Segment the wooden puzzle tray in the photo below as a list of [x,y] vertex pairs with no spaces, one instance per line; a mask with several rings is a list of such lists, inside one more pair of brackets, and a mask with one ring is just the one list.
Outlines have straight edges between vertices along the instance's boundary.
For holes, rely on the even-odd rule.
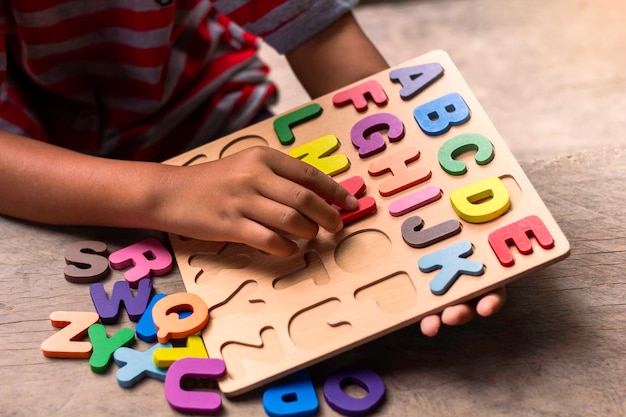
[[209,357],[224,359],[228,373],[220,382],[221,391],[232,397],[417,321],[425,316],[490,291],[536,269],[566,257],[570,251],[567,240],[448,55],[442,51],[433,51],[280,115],[166,161],[173,165],[190,165],[214,160],[251,146],[269,146],[306,161],[326,172],[360,198],[360,210],[344,214],[345,229],[334,235],[321,230],[314,241],[298,241],[299,252],[288,258],[274,257],[240,244],[207,242],[169,235],[187,291],[201,296],[209,307],[210,320],[202,335]]

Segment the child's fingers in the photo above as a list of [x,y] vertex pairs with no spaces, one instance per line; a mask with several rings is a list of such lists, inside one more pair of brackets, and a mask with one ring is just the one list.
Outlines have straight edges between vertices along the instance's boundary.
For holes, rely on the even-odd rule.
[[291,206],[275,201],[272,199],[260,196],[256,198],[254,203],[249,205],[242,213],[244,216],[254,221],[295,237],[306,239],[311,239],[315,238],[318,232],[319,228],[318,224],[307,217]]
[[486,317],[494,314],[500,310],[504,305],[506,301],[506,287],[501,287],[482,297],[478,302],[476,308],[476,312],[481,316]]
[[297,159],[281,153],[273,153],[268,157],[272,160],[270,166],[276,174],[288,179],[312,191],[324,199],[342,208],[351,210],[358,208],[358,203],[354,197],[348,193],[346,189],[342,187],[330,177],[314,167]]
[[441,319],[439,315],[432,315],[428,316],[421,320],[420,325],[420,330],[425,336],[432,337],[436,336],[441,326]]
[[296,213],[309,219],[316,224],[331,232],[336,232],[341,229],[342,223],[341,219],[337,210],[332,206],[311,190],[293,182],[283,179],[279,180],[273,179],[270,183],[269,181],[260,188],[262,195],[268,199],[274,201],[294,210],[295,213],[289,213],[282,209],[274,215],[272,225],[282,230],[287,225],[276,223],[280,221],[289,222],[296,222]]
[[466,304],[460,304],[448,307],[444,310],[441,316],[441,319],[444,324],[452,326],[465,324],[475,318],[476,314],[473,305],[465,303]]
[[296,243],[282,236],[276,232],[261,224],[249,219],[242,219],[239,227],[238,234],[241,239],[237,241],[272,255],[281,256],[289,256],[295,253],[298,248]]

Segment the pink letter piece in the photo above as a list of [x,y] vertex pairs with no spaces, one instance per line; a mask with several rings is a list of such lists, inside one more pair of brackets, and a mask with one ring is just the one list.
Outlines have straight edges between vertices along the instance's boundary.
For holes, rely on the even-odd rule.
[[350,88],[337,93],[332,97],[333,103],[336,107],[340,107],[349,103],[352,102],[357,111],[361,112],[366,111],[368,107],[366,96],[368,94],[379,107],[387,103],[387,97],[381,85],[375,80],[369,80]]
[[152,276],[160,276],[169,273],[173,264],[173,259],[171,254],[157,238],[149,238],[124,248],[110,254],[109,259],[111,266],[115,269],[120,270],[132,265],[133,267],[124,273],[124,278],[130,283],[131,287],[136,288],[140,279]]
[[166,399],[172,408],[182,412],[211,413],[220,410],[222,403],[220,395],[214,392],[205,392],[189,391],[182,389],[181,384],[183,378],[188,377],[219,378],[225,375],[226,369],[224,361],[220,359],[198,358],[182,358],[173,363],[170,367],[166,375],[164,385],[164,390]]
[[442,190],[436,186],[428,186],[396,200],[389,204],[388,209],[389,213],[394,217],[398,217],[416,209],[427,205],[440,199],[442,195]]

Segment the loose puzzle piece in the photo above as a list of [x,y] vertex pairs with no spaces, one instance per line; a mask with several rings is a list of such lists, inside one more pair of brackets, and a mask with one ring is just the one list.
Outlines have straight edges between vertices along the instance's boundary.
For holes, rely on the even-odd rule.
[[130,388],[146,377],[149,377],[160,380],[164,380],[167,370],[158,366],[152,360],[155,350],[162,348],[171,348],[172,344],[155,344],[145,351],[140,351],[127,347],[121,347],[114,351],[114,361],[121,368],[116,372],[116,377],[119,385],[125,388]]
[[163,347],[155,350],[152,359],[153,363],[162,368],[167,368],[175,361],[185,357],[204,358],[208,357],[204,344],[200,336],[192,335],[187,338],[185,347],[175,347],[171,346],[168,348]]
[[182,412],[201,413],[213,413],[219,411],[222,404],[220,394],[213,392],[186,391],[180,386],[184,378],[196,377],[217,379],[222,377],[226,371],[225,362],[219,359],[199,358],[183,358],[173,363],[166,375],[164,385],[165,396],[168,402],[173,408]]
[[119,281],[114,284],[110,299],[107,295],[103,285],[99,283],[93,284],[89,287],[92,300],[103,324],[111,324],[117,321],[120,308],[123,303],[131,321],[138,322],[148,306],[152,291],[152,281],[148,278],[140,280],[137,284],[137,291],[134,296],[131,291],[129,282],[123,281]]
[[203,242],[170,234],[170,239],[187,291],[204,300],[210,321],[201,332],[209,357],[224,360],[228,373],[218,381],[221,391],[232,397],[292,373],[333,355],[416,322],[426,316],[494,290],[538,268],[565,258],[570,244],[445,51],[435,51],[316,99],[309,103],[166,161],[167,165],[191,165],[218,159],[250,146],[270,146],[325,171],[359,199],[359,210],[339,212],[346,226],[336,235],[321,229],[314,240],[297,239],[298,252],[286,258],[272,256],[238,243]]
[[153,276],[161,276],[169,273],[172,267],[173,261],[171,253],[167,250],[159,240],[155,238],[149,238],[139,242],[135,243],[110,254],[109,259],[111,266],[115,269],[119,270],[132,267],[124,273],[124,277],[134,289],[138,284],[139,280]]
[[108,258],[106,256],[108,252],[106,243],[97,241],[84,241],[73,243],[67,246],[64,255],[67,265],[64,270],[66,280],[77,283],[91,283],[99,281],[108,275],[110,271]]
[[134,331],[129,328],[122,328],[109,338],[106,333],[106,328],[101,324],[94,324],[88,328],[89,340],[93,346],[93,352],[90,358],[89,363],[93,372],[98,373],[104,373],[108,369],[114,353],[117,349],[123,346],[130,346],[135,342]]
[[305,417],[317,414],[319,406],[316,391],[306,369],[291,375],[291,382],[283,385],[271,387],[264,392],[263,397],[263,403],[265,412],[271,417]]
[[90,358],[92,351],[92,344],[87,341],[81,341],[87,334],[89,327],[99,321],[99,314],[92,312],[77,312],[55,311],[50,316],[51,324],[55,327],[63,329],[46,339],[40,346],[45,357],[72,358]]
[[[152,312],[154,323],[157,329],[157,338],[160,343],[165,343],[171,338],[178,339],[185,338],[198,332],[207,326],[209,318],[208,308],[202,298],[191,293],[174,293],[158,301],[153,307]],[[192,313],[182,317],[177,313],[190,311]]]
[[[385,390],[384,382],[379,375],[368,369],[362,369],[348,369],[337,372],[330,377],[325,381],[323,389],[325,398],[330,407],[334,410],[343,415],[350,416],[360,416],[367,415],[381,403],[384,398]],[[344,391],[344,387],[351,384],[357,385],[366,391],[366,395],[358,398],[350,395]]]

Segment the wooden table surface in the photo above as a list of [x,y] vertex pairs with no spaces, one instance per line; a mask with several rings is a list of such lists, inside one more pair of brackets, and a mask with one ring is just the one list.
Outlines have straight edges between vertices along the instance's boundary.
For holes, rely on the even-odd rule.
[[[626,148],[611,148],[584,152],[551,160],[521,164],[572,243],[571,257],[510,284],[506,309],[491,318],[477,320],[465,326],[445,329],[433,340],[422,336],[414,325],[309,368],[320,402],[320,415],[334,415],[323,399],[322,382],[335,370],[345,365],[365,366],[379,373],[387,387],[385,403],[372,415],[407,416],[626,416],[626,226],[624,220],[626,201]],[[115,378],[116,364],[105,374],[93,374],[87,360],[49,359],[41,354],[40,343],[57,331],[50,325],[49,314],[57,310],[94,311],[87,284],[74,284],[63,279],[64,249],[69,243],[85,240],[99,240],[108,243],[110,252],[156,234],[133,230],[47,227],[0,217],[0,416],[65,416],[116,415],[168,416],[179,414],[166,403],[162,382],[148,378],[129,390],[119,387]],[[223,415],[263,416],[262,388],[235,399],[224,399]],[[167,276],[154,278],[155,290],[167,293],[185,290],[176,268]],[[113,271],[103,282],[109,293],[114,282],[122,279],[121,271]],[[107,327],[110,333],[130,323],[123,312],[119,324]],[[140,342],[134,348],[146,349]]]

